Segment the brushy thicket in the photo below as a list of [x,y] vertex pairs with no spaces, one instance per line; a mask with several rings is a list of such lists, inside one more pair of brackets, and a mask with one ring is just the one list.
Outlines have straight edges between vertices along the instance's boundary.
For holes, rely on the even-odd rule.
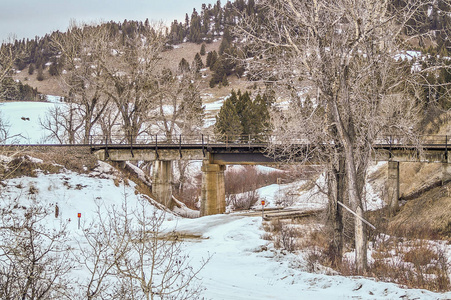
[[[419,288],[439,292],[449,291],[451,287],[448,271],[450,266],[448,260],[446,249],[447,241],[437,240],[437,233],[429,230],[426,225],[423,229],[415,226],[416,236],[412,235],[412,231],[407,232],[394,230],[388,226],[388,219],[380,217],[383,212],[379,212],[379,221],[373,216],[372,221],[378,230],[369,233],[369,267],[364,275],[382,281],[396,283],[409,288]],[[345,254],[341,262],[333,263],[334,254],[330,252],[331,230],[324,226],[318,226],[321,220],[272,220],[263,223],[264,234],[261,238],[273,242],[275,249],[291,252],[302,252],[307,253],[307,269],[313,273],[320,269],[331,274],[340,274],[344,276],[355,276],[357,272],[352,255]],[[344,252],[352,251],[352,243],[348,243]]]

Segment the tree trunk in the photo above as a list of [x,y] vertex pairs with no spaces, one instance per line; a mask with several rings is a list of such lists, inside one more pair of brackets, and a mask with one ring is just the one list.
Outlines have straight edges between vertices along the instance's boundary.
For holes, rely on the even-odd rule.
[[[351,207],[359,217],[363,218],[363,209],[361,195],[361,191],[359,188],[356,166],[357,166],[354,156],[354,146],[352,141],[356,138],[354,136],[350,136],[349,132],[345,130],[338,107],[338,101],[332,101],[333,116],[341,142],[342,142],[346,168],[346,174],[349,200]],[[356,256],[355,260],[357,272],[362,275],[366,271],[367,261],[367,245],[365,231],[365,226],[361,219],[355,217],[354,221],[355,227],[355,240]]]
[[331,257],[332,263],[332,267],[337,267],[342,263],[343,249],[343,216],[342,207],[337,203],[339,202],[343,203],[345,187],[345,163],[343,158],[339,158],[338,168],[332,167],[330,172],[329,185],[329,203],[330,207],[329,214],[329,221],[333,231],[333,240],[329,247],[329,254]]

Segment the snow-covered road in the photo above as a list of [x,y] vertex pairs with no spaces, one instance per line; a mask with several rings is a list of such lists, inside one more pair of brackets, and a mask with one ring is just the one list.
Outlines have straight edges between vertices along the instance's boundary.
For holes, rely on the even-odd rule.
[[186,249],[190,254],[193,264],[212,254],[211,259],[199,275],[206,289],[204,296],[209,299],[340,299],[451,299],[451,293],[439,294],[423,290],[411,290],[401,288],[394,284],[378,282],[368,279],[355,277],[331,276],[306,272],[306,263],[302,256],[288,253],[283,254],[276,250],[266,241],[261,238],[264,232],[261,226],[261,217],[250,217],[236,214],[203,217],[196,219],[185,219],[176,221],[178,230],[190,234],[201,234],[202,238],[195,241],[190,240],[186,242]]

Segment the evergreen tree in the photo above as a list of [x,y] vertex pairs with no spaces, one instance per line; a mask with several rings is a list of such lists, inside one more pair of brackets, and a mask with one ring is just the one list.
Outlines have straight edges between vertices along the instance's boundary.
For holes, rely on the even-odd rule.
[[196,10],[194,8],[192,13],[190,25],[189,29],[189,33],[188,37],[190,41],[195,43],[199,43],[202,41],[201,28],[201,20]]
[[205,56],[206,52],[206,47],[205,43],[202,43],[200,51],[200,54],[201,56]]
[[219,135],[222,140],[236,141],[242,133],[242,126],[238,115],[236,111],[232,101],[229,97],[224,103],[216,117],[216,122],[214,130],[216,135]]
[[199,53],[196,53],[193,63],[194,67],[196,72],[198,72],[204,67],[202,59]]
[[29,65],[28,72],[29,75],[33,75],[35,69],[34,64],[30,63]]
[[182,58],[180,62],[179,61],[178,69],[180,73],[182,73],[189,72],[190,70],[190,66],[188,62],[187,62],[185,58]]
[[52,58],[52,62],[50,66],[49,67],[49,73],[51,76],[55,76],[59,74],[58,65],[56,58]]
[[250,94],[246,91],[243,95],[240,90],[239,90],[237,94],[238,96],[238,100],[236,104],[236,108],[238,116],[239,116],[240,122],[243,128],[243,134],[246,135],[255,134],[252,130],[252,124],[254,117],[254,112],[252,100],[251,101]]
[[[232,89],[231,96],[226,101],[223,106],[225,111],[232,111],[229,106],[233,107],[237,117],[241,129],[240,132],[241,135],[240,140],[245,142],[249,141],[249,137],[253,141],[258,141],[262,140],[262,134],[266,134],[270,129],[270,121],[269,108],[264,99],[260,94],[257,95],[254,101],[252,101],[250,92],[241,93],[241,91],[236,92]],[[224,114],[220,114],[216,117],[217,123],[215,126],[215,131],[223,135],[225,131],[224,126],[225,122],[224,118]],[[225,106],[227,102],[227,108]],[[226,115],[228,117],[230,113]]]
[[229,85],[227,76],[228,75],[224,74],[221,82],[222,86],[227,86]]
[[258,94],[253,102],[254,110],[253,133],[254,135],[265,134],[270,130],[270,116],[267,102],[266,101],[260,94]]
[[214,51],[210,51],[207,56],[206,63],[206,67],[209,67],[211,70],[214,65],[218,57],[217,53],[214,49]]
[[223,55],[224,52],[230,48],[230,44],[228,40],[223,38],[220,45],[218,52],[219,55]]
[[38,67],[37,71],[37,75],[36,79],[39,81],[43,81],[44,79],[44,77],[42,65]]
[[226,70],[224,67],[224,61],[222,58],[218,58],[220,59],[217,59],[213,66],[209,68],[213,71],[212,77],[210,81],[210,88],[213,84],[213,87],[224,79],[224,75],[228,76],[227,75]]

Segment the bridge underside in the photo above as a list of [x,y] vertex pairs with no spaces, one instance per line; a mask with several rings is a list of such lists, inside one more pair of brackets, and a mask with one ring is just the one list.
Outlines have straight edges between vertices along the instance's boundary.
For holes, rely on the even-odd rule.
[[103,149],[93,152],[99,160],[124,161],[156,161],[193,160],[203,160],[208,159],[211,163],[221,165],[250,165],[275,164],[280,163],[273,158],[266,156],[262,152],[240,151],[230,152],[226,153],[222,152],[208,152],[197,149],[182,149],[184,150],[170,149],[153,150],[145,149],[110,149],[108,150]]
[[[175,160],[202,160],[202,175],[201,216],[225,213],[225,196],[224,175],[225,165],[247,165],[280,164],[275,158],[266,156],[263,148],[244,147],[241,145],[234,148],[224,147],[213,148],[209,147],[178,147],[172,144],[165,147],[124,147],[92,149],[98,159],[116,161],[155,161],[154,166],[152,190],[158,201],[166,205],[172,202],[172,179],[171,162]],[[392,212],[398,210],[399,188],[399,162],[419,162],[442,163],[444,180],[451,180],[451,169],[450,160],[447,149],[424,148],[420,150],[397,147],[382,146],[373,151],[372,156],[374,161],[388,161],[387,202]],[[319,163],[311,161],[306,162],[302,163]]]
[[[257,148],[246,147],[226,148],[228,147],[210,149],[212,148],[200,149],[199,147],[187,148],[168,147],[157,149],[154,147],[135,148],[129,147],[122,147],[112,149],[104,148],[92,151],[101,160],[124,161],[153,161],[160,160],[164,161],[183,160],[202,160],[207,159],[212,163],[223,165],[229,165],[275,164],[280,163],[284,159],[266,156],[263,147]],[[393,148],[387,146],[378,148],[373,151],[372,155],[373,161],[421,162],[432,163],[451,163],[451,159],[446,150],[439,148],[425,148],[419,150],[399,147]],[[320,161],[313,161],[300,158],[300,162],[316,164],[321,163]]]

